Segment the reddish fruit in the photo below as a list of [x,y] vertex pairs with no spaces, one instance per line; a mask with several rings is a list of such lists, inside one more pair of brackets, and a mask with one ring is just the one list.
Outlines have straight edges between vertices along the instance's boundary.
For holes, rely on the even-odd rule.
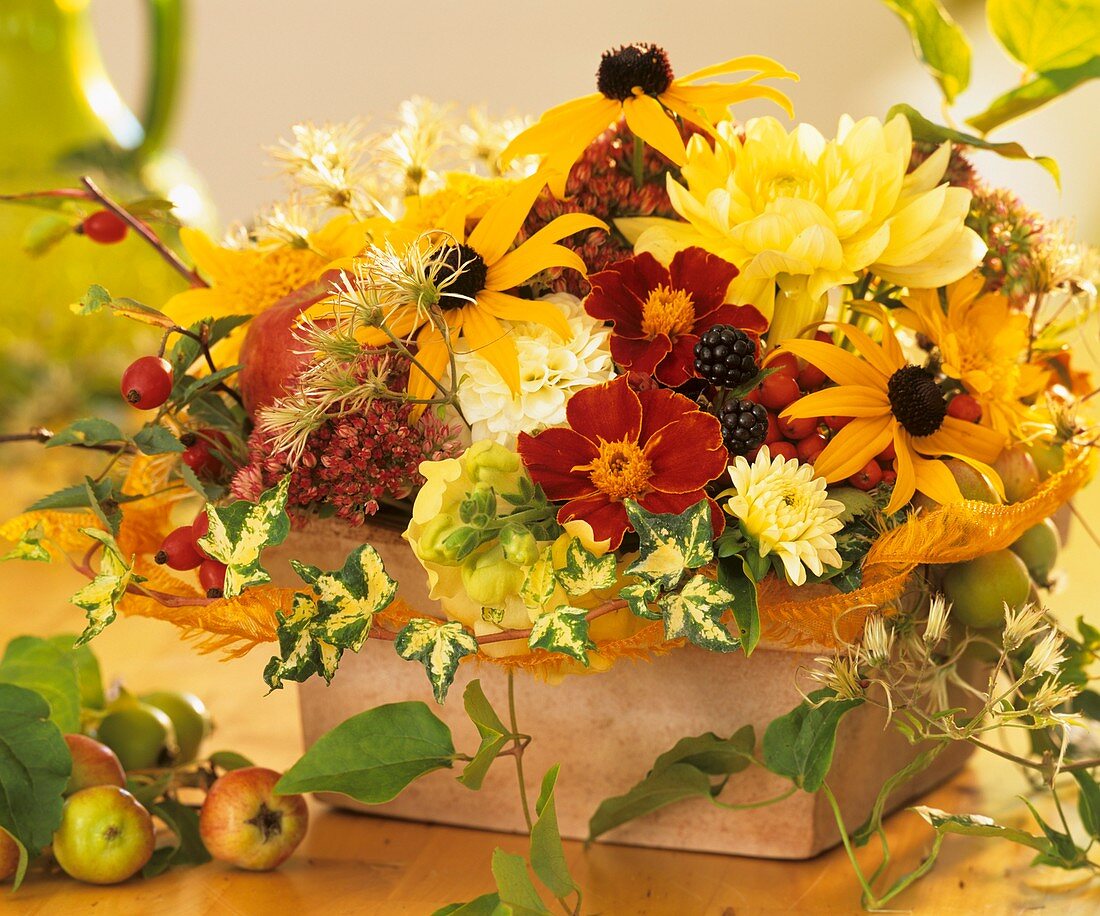
[[203,562],[203,558],[196,547],[191,526],[181,526],[170,533],[161,544],[161,548],[155,556],[156,563],[166,564],[171,568],[177,570],[188,570],[196,568]]
[[882,470],[882,483],[891,486],[895,484],[897,476],[896,472],[892,468],[888,468]]
[[848,481],[851,485],[861,490],[870,490],[879,484],[883,478],[883,472],[876,460],[872,460],[858,472],[850,477]]
[[893,442],[889,442],[891,443],[876,456],[878,461],[884,463],[888,463],[893,462],[896,458],[896,450]]
[[81,225],[81,230],[83,234],[93,241],[102,244],[114,244],[123,240],[128,232],[128,225],[123,219],[113,212],[108,210],[101,210],[88,216]]
[[835,343],[832,335],[828,332],[821,330],[815,331],[814,339],[818,341],[833,344]]
[[123,373],[121,379],[121,392],[125,400],[135,408],[145,410],[155,409],[163,405],[170,395],[173,385],[173,376],[171,364],[161,357],[145,356],[134,361]]
[[773,412],[769,411],[768,416],[768,429],[765,438],[765,443],[772,443],[782,440],[784,436],[780,428],[778,415]]
[[786,376],[793,380],[797,379],[800,369],[797,357],[793,353],[787,352],[779,352],[766,361],[764,368],[769,369],[776,370],[771,377]]
[[824,449],[828,443],[826,439],[819,434],[815,434],[800,440],[797,444],[797,457],[803,463],[812,464]]
[[201,556],[206,557],[205,552],[198,541],[207,534],[209,530],[209,519],[206,513],[205,505],[196,516],[191,526],[192,536],[194,540],[196,549]]
[[221,469],[222,463],[216,452],[227,453],[229,449],[229,440],[222,432],[215,430],[203,429],[194,434],[186,434],[181,439],[187,447],[181,456],[183,461],[199,476],[214,476]]
[[750,463],[754,462],[762,447],[764,446],[762,445],[755,447],[745,454],[746,460]]
[[836,431],[850,423],[853,418],[849,417],[827,416],[823,418],[825,423],[831,430]]
[[781,410],[800,398],[802,393],[795,378],[789,375],[779,372],[764,379],[760,387],[760,403],[772,410]]
[[799,458],[798,453],[794,444],[784,441],[780,441],[768,444],[769,451],[772,458],[779,456],[789,460]]
[[122,788],[126,787],[126,777],[118,757],[109,747],[83,734],[63,734],[72,758],[72,771],[64,794],[69,795],[86,788],[99,785],[114,785]]
[[113,785],[101,785],[87,788],[73,794],[64,803],[60,824],[53,837],[52,852],[59,866],[70,876],[84,882],[103,885],[116,884],[126,880],[142,869],[151,857],[155,846],[155,832],[152,817],[133,795],[124,789]]
[[760,403],[760,392],[759,387],[757,387],[744,396],[741,400],[747,400],[754,403]]
[[819,420],[815,418],[806,418],[794,419],[779,417],[778,426],[784,437],[791,440],[800,440],[817,432]]
[[978,401],[968,394],[956,394],[947,405],[948,415],[966,422],[977,422],[981,419],[982,413],[981,407]]
[[21,856],[19,847],[9,833],[4,829],[0,827],[0,882],[4,882],[12,878],[17,872]]
[[806,364],[800,371],[798,375],[798,382],[802,390],[806,392],[811,392],[820,389],[827,379],[825,373],[817,367],[811,364]]
[[211,559],[204,559],[199,567],[198,573],[200,584],[208,597],[213,598],[221,597],[224,592],[225,577],[227,567],[218,561]]

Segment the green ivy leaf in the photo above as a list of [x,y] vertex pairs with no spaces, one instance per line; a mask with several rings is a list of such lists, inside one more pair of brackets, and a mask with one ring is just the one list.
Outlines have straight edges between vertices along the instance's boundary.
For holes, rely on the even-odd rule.
[[540,916],[548,916],[551,912],[542,901],[529,875],[526,861],[520,856],[507,853],[498,847],[492,856],[491,869],[497,884],[501,904],[511,908],[508,912],[521,916],[531,916],[536,913]]
[[256,503],[240,500],[224,508],[208,506],[209,532],[198,541],[207,556],[227,565],[224,593],[227,598],[237,597],[246,587],[270,582],[270,577],[260,564],[261,553],[267,547],[282,543],[290,529],[289,517],[285,510],[290,479],[288,475],[275,487],[264,492]]
[[395,641],[395,648],[403,659],[420,661],[424,666],[436,700],[440,705],[444,702],[461,658],[477,653],[478,645],[474,636],[457,621],[444,622],[425,618],[417,618],[410,621],[398,634]]
[[86,446],[125,441],[125,436],[117,425],[105,419],[93,418],[83,418],[75,421],[57,432],[44,444],[45,449],[73,445]]
[[586,609],[569,606],[560,606],[537,617],[533,623],[529,637],[529,646],[533,649],[540,649],[566,655],[575,659],[587,667],[588,663],[587,651],[596,647],[589,637],[589,624]]
[[957,96],[967,88],[970,78],[971,48],[964,32],[954,21],[938,0],[884,0],[885,5],[898,15],[909,30],[916,55],[937,81],[948,104],[953,104]]
[[789,713],[771,722],[766,729],[763,741],[763,758],[765,766],[773,772],[789,778],[808,793],[816,792],[821,786],[831,767],[836,738],[836,731],[844,715],[864,702],[861,698],[837,699],[831,690],[823,689],[810,694],[809,698]]
[[625,572],[657,582],[664,588],[672,588],[679,582],[685,569],[696,569],[709,563],[713,556],[713,531],[710,502],[704,499],[679,514],[660,514],[650,513],[635,502],[627,499],[624,504],[630,522],[640,539],[640,557]]
[[732,652],[740,646],[740,641],[732,635],[720,619],[734,602],[734,596],[722,585],[701,575],[696,575],[678,592],[664,595],[659,602],[664,617],[666,638],[673,639],[685,637],[692,643],[708,650],[720,652]]
[[10,684],[0,684],[0,826],[18,841],[33,859],[51,840],[61,820],[63,794],[71,772],[71,755],[58,727],[49,720],[50,709],[46,700],[35,691]]
[[180,453],[185,451],[185,447],[175,435],[165,427],[158,425],[147,425],[137,432],[133,438],[135,444],[145,455],[154,455],[172,453]]
[[0,662],[0,683],[14,684],[35,691],[46,700],[50,708],[50,718],[63,733],[74,733],[80,730],[81,695],[72,651],[64,651],[50,641],[32,636],[23,636],[12,640],[8,645]]
[[845,511],[837,518],[846,525],[858,517],[872,513],[875,508],[875,499],[868,493],[851,486],[829,487],[828,497],[842,503]]
[[463,703],[467,714],[478,730],[481,740],[480,747],[457,780],[467,787],[475,790],[480,788],[489,768],[511,736],[509,729],[503,723],[485,696],[479,680],[475,679],[468,684],[463,694]]
[[1100,54],[1100,2],[1096,0],[987,0],[986,11],[989,28],[1008,54],[1032,73],[1077,66]]
[[161,819],[176,836],[176,844],[158,848],[142,870],[142,878],[155,877],[171,867],[200,865],[210,861],[211,857],[202,840],[199,829],[199,815],[198,811],[170,798],[165,798],[149,807],[150,813]]
[[564,567],[556,572],[557,580],[569,595],[576,597],[585,595],[594,591],[612,588],[617,581],[616,560],[614,553],[609,553],[599,558],[586,548],[578,538],[572,538],[567,545]]
[[309,792],[339,792],[365,804],[379,804],[393,799],[414,780],[436,769],[452,767],[455,753],[450,730],[423,702],[403,702],[383,705],[356,715],[337,726],[317,740],[280,780],[275,790],[279,795]]
[[137,576],[133,571],[133,557],[128,562],[122,555],[113,537],[105,531],[91,528],[81,528],[82,533],[100,542],[102,547],[98,572],[91,581],[72,596],[71,602],[85,611],[88,625],[78,639],[76,645],[83,645],[103,631],[116,617],[117,604],[130,584],[144,581],[143,577]]
[[534,609],[541,609],[552,597],[557,584],[551,552],[547,549],[529,569],[520,591],[520,597],[527,608]]
[[661,612],[651,610],[650,605],[657,601],[661,590],[660,584],[654,581],[644,580],[639,582],[626,585],[620,589],[620,597],[627,602],[628,607],[635,615],[643,618],[656,620],[662,617]]
[[24,532],[18,542],[13,546],[11,550],[0,559],[5,560],[19,560],[43,562],[51,562],[50,552],[41,543],[44,533],[41,527],[36,525]]
[[539,880],[548,888],[555,897],[561,898],[577,890],[577,886],[571,875],[566,860],[556,813],[554,793],[560,765],[555,764],[544,776],[539,797],[536,803],[536,821],[531,830],[530,843],[531,866]]
[[966,119],[966,123],[983,134],[1041,107],[1089,80],[1100,78],[1100,55],[1078,65],[1040,73],[1025,83],[1008,91],[995,99],[983,112]]
[[279,656],[273,656],[265,667],[262,677],[271,689],[281,689],[284,680],[303,682],[318,673],[329,683],[337,669],[342,650],[322,637],[324,628],[317,602],[310,595],[295,593],[290,613],[276,612]]
[[718,560],[718,580],[733,596],[732,610],[740,632],[740,641],[746,655],[751,655],[758,643],[761,635],[761,629],[758,604],[757,584],[748,565],[742,557],[732,556]]

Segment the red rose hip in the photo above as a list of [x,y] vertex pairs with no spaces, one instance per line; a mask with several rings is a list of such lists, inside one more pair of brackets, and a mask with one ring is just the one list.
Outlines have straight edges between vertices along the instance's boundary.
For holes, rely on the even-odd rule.
[[800,461],[804,463],[813,464],[817,457],[824,449],[828,443],[826,439],[819,434],[814,434],[798,441],[797,446],[797,456]]
[[865,467],[849,478],[849,483],[858,489],[866,491],[872,489],[882,481],[883,477],[883,470],[873,458]]
[[778,422],[779,429],[784,437],[791,440],[801,440],[817,432],[819,420],[815,418],[804,418],[794,419],[781,417]]
[[172,365],[162,357],[144,356],[134,361],[123,373],[121,379],[121,393],[125,400],[135,408],[143,410],[157,409],[167,401],[173,386]]
[[191,526],[182,526],[174,530],[166,536],[155,558],[157,563],[166,565],[175,570],[189,570],[198,567],[203,561],[203,557],[197,550]]
[[223,595],[227,567],[218,561],[211,559],[204,559],[199,567],[198,572],[200,584],[209,598],[217,598]]
[[86,217],[81,225],[81,232],[94,242],[101,244],[113,244],[123,241],[128,231],[128,224],[114,212],[107,210],[100,210]]
[[794,444],[786,441],[780,441],[769,443],[767,447],[772,458],[780,456],[789,460],[798,459],[798,453]]
[[764,368],[769,369],[776,370],[772,377],[780,376],[784,375],[792,379],[797,379],[800,369],[799,363],[797,358],[793,353],[780,351],[766,361]]
[[789,375],[779,372],[764,379],[760,387],[760,403],[772,410],[781,410],[800,398],[802,393],[795,378]]
[[958,394],[947,404],[947,415],[968,422],[977,422],[981,419],[982,413],[981,404],[969,394]]

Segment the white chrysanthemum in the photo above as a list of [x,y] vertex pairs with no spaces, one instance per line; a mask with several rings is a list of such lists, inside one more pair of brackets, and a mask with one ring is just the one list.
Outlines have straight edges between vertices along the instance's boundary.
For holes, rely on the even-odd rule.
[[825,565],[837,567],[842,565],[834,535],[843,526],[838,517],[845,510],[842,503],[828,498],[825,479],[814,476],[813,466],[779,456],[772,459],[766,446],[760,450],[752,465],[740,455],[728,470],[734,487],[723,495],[732,494],[726,503],[726,510],[738,519],[745,534],[758,545],[760,557],[776,554],[781,561],[791,584],[802,585],[806,580],[806,568],[816,575],[822,575]]
[[475,351],[456,354],[459,382],[458,400],[463,413],[470,425],[472,440],[491,439],[507,446],[513,445],[519,432],[563,424],[566,418],[565,405],[571,395],[581,389],[610,380],[615,374],[609,347],[610,330],[602,323],[586,314],[578,298],[565,293],[555,293],[544,298],[562,307],[573,333],[572,339],[564,341],[551,329],[536,323],[511,323],[512,338],[517,348],[522,390],[514,395],[495,367]]

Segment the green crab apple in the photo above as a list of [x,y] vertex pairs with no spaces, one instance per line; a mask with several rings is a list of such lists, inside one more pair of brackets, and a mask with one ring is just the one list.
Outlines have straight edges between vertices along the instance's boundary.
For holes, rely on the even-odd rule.
[[[942,463],[949,470],[959,487],[963,499],[992,503],[999,503],[999,497],[991,484],[984,475],[960,459],[949,458]],[[940,505],[923,493],[917,493],[913,500],[913,505],[927,511]]]
[[178,750],[174,763],[188,763],[196,759],[203,741],[212,732],[212,721],[206,706],[200,698],[191,693],[171,691],[158,691],[142,695],[139,699],[144,703],[160,710],[168,716],[173,726]]
[[952,604],[952,616],[966,625],[977,629],[997,627],[1003,625],[1005,604],[1014,609],[1027,602],[1031,588],[1031,580],[1024,562],[1010,550],[998,550],[971,560],[952,565],[944,575],[943,588],[945,595]]
[[172,721],[166,713],[156,707],[128,698],[125,702],[116,705],[100,722],[96,730],[96,738],[115,753],[126,771],[149,768],[163,765],[171,760],[176,754],[176,739]]
[[61,868],[73,878],[88,883],[106,885],[126,881],[146,865],[154,850],[154,829],[152,817],[131,793],[117,786],[103,785],[84,789],[70,796],[64,804],[61,823],[54,835],[53,854]]
[[265,871],[275,869],[290,856],[304,837],[308,827],[308,808],[302,795],[276,795],[274,789],[282,774],[263,767],[245,767],[227,773],[215,782],[208,793],[200,814],[200,831],[203,842],[212,856],[246,870]]
[[69,795],[86,788],[102,785],[126,786],[126,777],[119,759],[111,749],[102,743],[82,734],[67,734],[63,736],[72,757],[72,770],[65,794]]
[[1005,501],[1009,503],[1019,502],[1031,497],[1040,484],[1040,474],[1034,459],[1028,451],[1021,447],[1005,449],[993,464],[1003,483],[1005,492]]
[[1056,564],[1061,544],[1058,531],[1052,520],[1048,518],[1024,532],[1009,548],[1024,562],[1033,580],[1040,586],[1047,587],[1050,583],[1050,578]]

